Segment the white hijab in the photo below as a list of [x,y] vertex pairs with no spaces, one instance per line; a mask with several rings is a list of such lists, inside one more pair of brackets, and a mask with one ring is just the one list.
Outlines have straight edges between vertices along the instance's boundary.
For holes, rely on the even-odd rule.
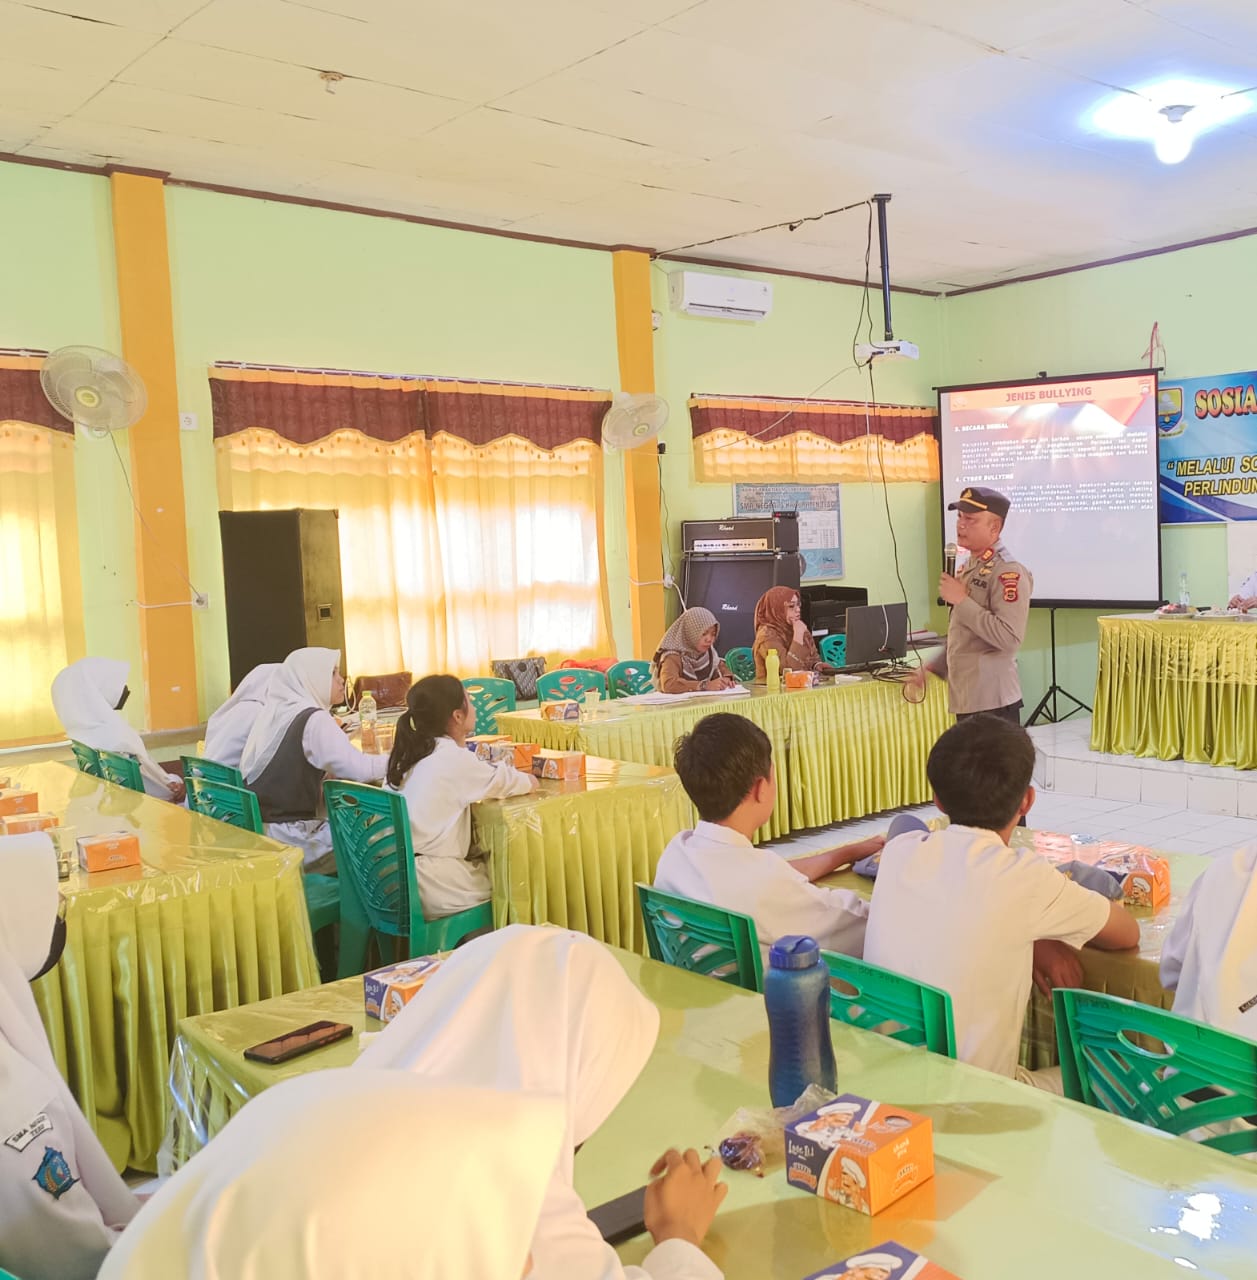
[[280,663],[266,663],[257,666],[247,673],[230,697],[209,716],[206,728],[204,752],[207,759],[232,767],[239,767],[242,752],[252,729],[259,718],[273,673],[279,669]]
[[448,958],[438,972],[360,1056],[359,1067],[402,1068],[434,1080],[562,1096],[566,1103],[566,1135],[531,1249],[537,1274],[574,1280],[603,1275],[614,1256],[593,1225],[572,1186],[574,1151],[610,1116],[645,1066],[658,1036],[659,1011],[636,989],[610,951],[589,937],[548,927],[512,925],[464,945]]
[[106,1258],[99,1280],[368,1280],[404,1276],[409,1280],[515,1280],[523,1273],[549,1170],[562,1140],[563,1110],[559,1099],[435,1085],[404,1073],[354,1069],[322,1070],[278,1083],[250,1101],[216,1138],[157,1191]]
[[139,734],[116,708],[127,682],[129,665],[126,661],[87,656],[71,664],[58,673],[52,682],[51,695],[54,709],[69,738],[97,749],[131,754],[146,760],[147,752]]
[[292,652],[272,673],[266,692],[264,704],[249,734],[241,755],[240,768],[247,783],[256,780],[273,758],[294,718],[307,708],[330,710],[332,676],[340,660],[339,651],[326,648],[304,648]]
[[139,1204],[117,1172],[58,1071],[30,986],[30,980],[48,958],[58,907],[57,864],[52,842],[45,833],[0,837],[0,1054],[22,1057],[55,1087],[72,1126],[75,1155],[83,1185],[95,1201],[107,1226],[121,1227],[135,1215]]

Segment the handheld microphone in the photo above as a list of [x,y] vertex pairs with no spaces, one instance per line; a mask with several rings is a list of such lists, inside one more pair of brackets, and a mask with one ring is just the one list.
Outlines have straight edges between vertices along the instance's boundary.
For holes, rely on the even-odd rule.
[[949,576],[955,577],[958,552],[957,544],[953,542],[948,542],[944,549],[944,572]]

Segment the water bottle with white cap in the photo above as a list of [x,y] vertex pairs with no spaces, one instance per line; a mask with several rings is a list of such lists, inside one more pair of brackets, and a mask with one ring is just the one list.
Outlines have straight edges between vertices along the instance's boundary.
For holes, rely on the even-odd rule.
[[789,935],[779,938],[769,949],[769,968],[763,983],[770,1035],[769,1086],[773,1107],[792,1105],[811,1083],[833,1092],[836,1087],[836,1067],[830,1031],[829,1002],[830,987],[828,970],[822,962],[818,942],[809,936]]

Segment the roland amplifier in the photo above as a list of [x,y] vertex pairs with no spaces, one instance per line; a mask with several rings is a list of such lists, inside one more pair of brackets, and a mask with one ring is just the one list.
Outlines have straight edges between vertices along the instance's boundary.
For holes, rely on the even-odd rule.
[[799,550],[798,518],[796,512],[783,512],[763,517],[732,517],[721,520],[682,521],[682,552],[708,555],[760,553],[793,553]]
[[710,553],[686,553],[682,559],[680,582],[683,597],[688,607],[704,606],[714,614],[720,625],[718,649],[723,654],[733,647],[752,646],[755,632],[754,619],[755,605],[764,592],[775,586],[787,586],[798,589],[800,581],[801,557],[796,553],[748,553],[722,552]]

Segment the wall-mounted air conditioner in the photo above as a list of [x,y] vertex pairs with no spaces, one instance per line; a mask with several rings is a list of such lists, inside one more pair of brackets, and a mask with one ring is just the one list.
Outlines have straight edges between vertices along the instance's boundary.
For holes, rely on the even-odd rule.
[[689,271],[679,271],[669,274],[669,292],[672,309],[695,315],[757,321],[764,319],[772,310],[772,287],[769,283],[735,276],[706,274]]

